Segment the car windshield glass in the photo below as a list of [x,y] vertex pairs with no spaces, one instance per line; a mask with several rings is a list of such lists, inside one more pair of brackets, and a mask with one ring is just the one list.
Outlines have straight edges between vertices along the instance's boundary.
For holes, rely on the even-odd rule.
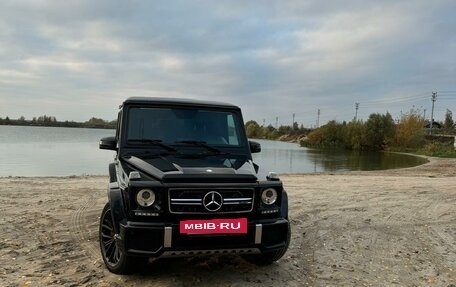
[[151,139],[128,139],[128,142],[131,143],[152,144],[151,145],[159,146],[168,151],[172,152],[176,152],[176,149],[168,145],[164,144],[163,144],[161,140]]
[[180,143],[188,145],[198,146],[206,148],[207,150],[213,154],[220,154],[221,152],[220,150],[209,145],[206,142],[202,141],[178,141],[174,143]]
[[163,143],[180,145],[189,146],[199,146],[195,144],[185,144],[188,143],[203,143],[210,146],[219,146],[236,147],[245,146],[247,139],[243,136],[242,127],[243,123],[239,112],[233,111],[225,111],[196,108],[163,108],[141,107],[130,107],[128,115],[127,141],[145,139],[156,139]]

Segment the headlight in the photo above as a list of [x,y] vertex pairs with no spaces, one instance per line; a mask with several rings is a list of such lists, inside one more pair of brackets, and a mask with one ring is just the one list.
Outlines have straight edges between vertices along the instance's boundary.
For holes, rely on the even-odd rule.
[[273,188],[268,188],[263,191],[261,195],[262,202],[267,205],[271,205],[275,203],[277,199],[277,191]]
[[155,201],[155,194],[152,190],[148,189],[143,189],[139,191],[136,196],[136,201],[140,206],[144,207],[148,207],[152,205]]

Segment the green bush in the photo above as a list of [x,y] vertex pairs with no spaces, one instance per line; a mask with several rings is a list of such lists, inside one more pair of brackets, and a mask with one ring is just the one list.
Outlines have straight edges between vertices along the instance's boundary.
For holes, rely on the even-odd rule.
[[422,147],[424,144],[424,120],[418,112],[412,110],[410,113],[403,115],[397,125],[396,130],[394,141],[394,146],[398,149],[406,150],[409,149],[416,149]]
[[453,145],[436,141],[433,141],[433,142],[426,144],[423,148],[419,149],[417,153],[419,154],[436,157],[449,157],[456,158],[456,152]]
[[365,135],[366,141],[366,145],[367,149],[372,150],[383,150],[387,148],[391,141],[394,136],[395,130],[395,125],[393,119],[389,113],[382,115],[377,113],[375,114],[371,114],[367,120],[365,129],[366,131]]
[[331,121],[327,124],[315,130],[308,134],[307,139],[304,143],[304,146],[320,148],[325,148],[334,147],[355,150],[383,150],[391,141],[394,136],[395,125],[391,116],[388,112],[386,115],[374,114],[371,115],[366,123],[359,121],[353,121],[347,124],[343,123],[339,123],[335,121]]
[[346,148],[354,150],[361,150],[365,149],[366,143],[366,125],[361,121],[355,121],[355,120],[347,124],[344,140]]
[[325,125],[319,128],[314,130],[307,135],[307,139],[302,145],[310,147],[323,148],[345,148],[345,131],[346,125],[337,122],[333,120],[329,122]]

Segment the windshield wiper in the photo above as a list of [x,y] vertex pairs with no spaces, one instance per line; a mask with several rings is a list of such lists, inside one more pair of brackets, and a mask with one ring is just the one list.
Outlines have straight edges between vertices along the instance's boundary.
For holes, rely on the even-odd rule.
[[204,141],[189,140],[186,140],[182,141],[177,141],[174,143],[179,143],[189,145],[201,147],[203,147],[215,154],[222,154],[222,152],[218,149],[209,145]]
[[126,142],[131,143],[144,143],[153,145],[161,147],[166,150],[174,153],[178,151],[174,148],[170,146],[163,143],[162,144],[162,140],[156,139],[130,139]]

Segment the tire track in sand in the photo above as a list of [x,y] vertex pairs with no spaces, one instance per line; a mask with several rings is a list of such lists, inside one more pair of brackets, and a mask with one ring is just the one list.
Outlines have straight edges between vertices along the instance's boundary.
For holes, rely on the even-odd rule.
[[75,243],[79,245],[84,253],[92,260],[92,262],[100,260],[97,233],[98,235],[98,211],[95,207],[102,196],[103,193],[100,189],[91,193],[91,194],[71,216],[70,227],[71,236]]

